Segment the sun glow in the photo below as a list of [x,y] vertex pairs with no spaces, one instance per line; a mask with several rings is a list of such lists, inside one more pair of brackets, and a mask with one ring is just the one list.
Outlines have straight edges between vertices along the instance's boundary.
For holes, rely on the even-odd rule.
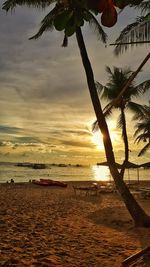
[[94,176],[95,180],[98,181],[110,181],[111,178],[109,169],[107,168],[109,167],[104,166],[100,166],[94,165],[93,167],[92,165],[92,169]]
[[99,149],[103,150],[104,148],[103,141],[103,137],[101,133],[99,132],[101,131],[97,131],[93,133],[92,137],[92,141],[97,147]]
[[[92,142],[96,145],[97,149],[101,149],[102,150],[104,149],[103,138],[102,134],[101,133],[99,129],[98,131],[94,132],[92,136]],[[109,122],[109,128],[111,140],[114,145],[119,142],[120,137],[118,136],[118,132],[116,131],[116,127],[115,127],[113,122]]]

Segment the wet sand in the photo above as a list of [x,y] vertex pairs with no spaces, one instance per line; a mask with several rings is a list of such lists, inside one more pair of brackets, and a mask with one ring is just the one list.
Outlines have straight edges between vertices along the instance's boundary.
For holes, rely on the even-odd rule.
[[[150,229],[140,228],[134,228],[132,220],[118,194],[114,193],[101,193],[97,195],[92,195],[86,196],[85,191],[75,196],[72,185],[83,185],[83,183],[73,183],[69,182],[67,188],[46,187],[42,187],[30,184],[0,184],[0,266],[16,266],[20,267],[25,266],[54,267],[52,266],[75,267],[119,267],[124,259],[142,249],[150,244]],[[150,216],[150,200],[143,199],[137,195],[138,200],[145,210]],[[145,266],[140,263],[136,266]]]

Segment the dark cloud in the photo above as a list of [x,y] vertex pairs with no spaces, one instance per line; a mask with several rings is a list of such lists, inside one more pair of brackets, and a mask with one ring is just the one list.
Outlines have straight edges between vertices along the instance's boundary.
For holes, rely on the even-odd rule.
[[70,135],[70,139],[72,137],[78,137],[78,136],[82,138],[85,137],[85,138],[93,136],[92,135],[92,133],[86,130],[83,130],[69,129],[70,128],[66,129],[66,127],[62,130],[61,126],[60,128],[53,130],[53,129],[49,132],[51,135],[56,137],[57,136],[67,137],[67,136],[69,137]]
[[72,146],[72,147],[85,148],[94,148],[95,146],[95,145],[91,143],[87,143],[87,142],[83,140],[79,141],[75,141],[71,140],[73,141],[67,140],[69,141],[65,140],[63,141],[61,141],[63,145]]
[[21,129],[16,127],[8,126],[0,125],[0,133],[11,134],[13,134],[20,133]]

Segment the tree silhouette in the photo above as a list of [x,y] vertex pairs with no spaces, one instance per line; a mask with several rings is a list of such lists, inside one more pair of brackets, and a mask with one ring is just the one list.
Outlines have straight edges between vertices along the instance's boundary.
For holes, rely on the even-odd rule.
[[142,156],[143,154],[147,152],[148,149],[150,149],[150,106],[145,105],[141,108],[141,112],[134,117],[134,119],[139,119],[137,120],[141,121],[136,124],[136,128],[137,128],[135,132],[134,137],[136,137],[135,142],[139,143],[140,142],[146,142],[146,144],[141,150],[138,155],[138,156]]
[[[125,83],[126,83],[130,76],[132,72],[129,68],[127,69],[123,69],[115,67],[113,68],[113,72],[107,65],[106,70],[109,79],[107,84],[104,86],[98,82],[96,83],[97,89],[100,95],[101,99],[105,99],[108,103],[103,110],[105,114],[106,117],[111,116],[114,109],[118,109],[120,111],[120,115],[118,121],[118,127],[121,128],[122,132],[122,137],[124,142],[125,152],[125,158],[124,162],[122,166],[121,173],[122,178],[123,178],[125,169],[129,159],[129,148],[127,132],[125,110],[129,110],[135,114],[139,115],[141,111],[141,105],[138,104],[132,101],[132,98],[141,96],[141,95],[149,89],[150,89],[150,80],[147,80],[137,85],[132,81],[129,86],[127,90],[123,93],[122,97],[113,105],[112,106],[112,101],[116,99],[118,96]],[[94,129],[98,128],[97,120],[94,124]]]
[[114,51],[116,55],[118,55],[123,52],[127,50],[131,45],[132,48],[135,44],[137,46],[146,43],[150,43],[150,1],[148,0],[147,1],[143,1],[136,7],[141,11],[142,15],[139,17],[137,17],[136,21],[126,26],[121,32],[115,43],[116,47]]

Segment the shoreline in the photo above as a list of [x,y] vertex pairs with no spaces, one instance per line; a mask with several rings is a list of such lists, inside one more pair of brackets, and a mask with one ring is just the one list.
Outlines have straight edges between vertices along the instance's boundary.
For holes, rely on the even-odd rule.
[[[72,182],[67,182],[67,188],[49,187],[42,187],[28,183],[0,184],[0,216],[1,214],[0,225],[1,234],[0,245],[1,252],[0,261],[0,266],[37,267],[55,266],[58,267],[104,267],[120,267],[123,260],[128,257],[149,245],[150,241],[149,229],[143,228],[134,228],[132,220],[118,194],[114,193],[107,193],[103,194],[86,196],[85,194],[74,195],[73,185],[90,185],[91,181]],[[148,214],[150,214],[150,209],[149,200],[143,199],[138,197],[139,202]],[[140,263],[139,267],[145,266]]]
[[[78,185],[76,184],[82,185],[87,184],[85,185],[89,184],[89,185],[93,183],[102,184],[112,183],[112,184],[114,183],[113,179],[104,181],[105,180],[98,180],[95,179],[91,180],[73,180],[75,181],[71,180],[70,181],[68,180],[63,181],[65,180],[61,181],[69,185]],[[131,185],[133,184],[142,186],[147,185],[145,186],[150,186],[150,180],[140,180],[139,182],[136,180],[132,180],[128,181],[127,179],[125,180],[124,180],[127,184],[131,184]],[[18,182],[14,181],[14,183],[11,183],[9,179],[9,182],[0,182],[0,186],[3,185],[11,185],[9,184],[16,185],[32,185],[34,186],[34,184],[32,184],[32,180],[31,182],[27,181],[29,182]],[[55,181],[59,181],[61,180],[57,180],[51,179]],[[50,179],[49,177],[48,179]]]

